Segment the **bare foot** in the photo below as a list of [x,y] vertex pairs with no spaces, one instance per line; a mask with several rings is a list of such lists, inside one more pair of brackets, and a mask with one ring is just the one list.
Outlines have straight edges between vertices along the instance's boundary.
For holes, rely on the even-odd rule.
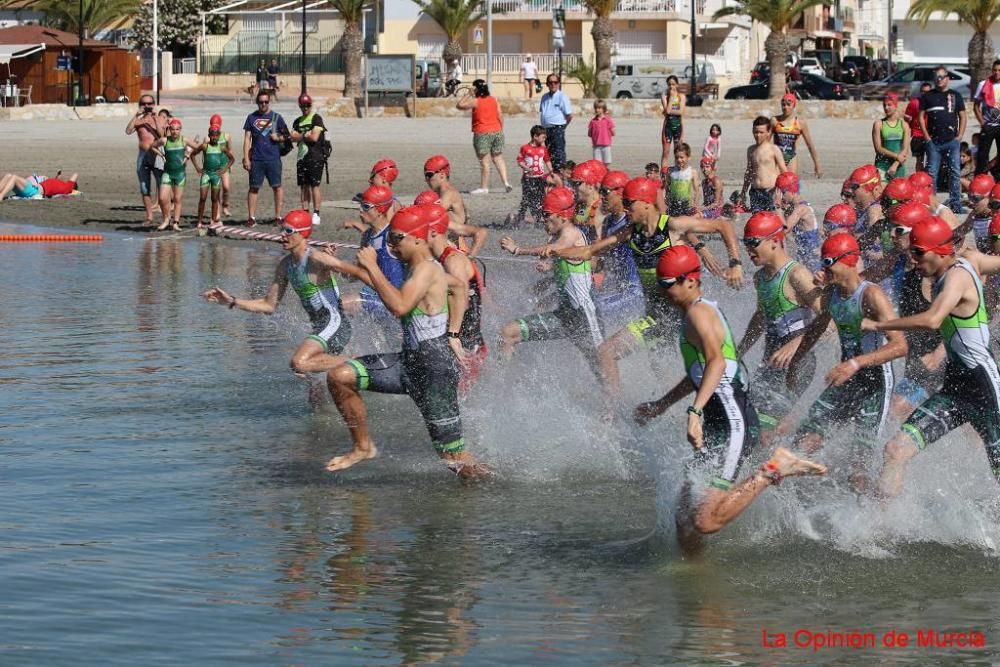
[[782,447],[777,447],[774,451],[771,458],[768,462],[768,466],[773,465],[777,473],[783,477],[794,476],[825,475],[827,471],[827,467],[797,456],[787,449]]
[[156,228],[156,231],[165,231],[169,225],[168,221],[163,223]]
[[171,230],[179,232],[181,231],[181,228],[178,222],[174,222],[171,226]]
[[373,443],[369,443],[368,447],[363,449],[356,447],[353,451],[346,455],[333,457],[326,465],[325,469],[330,472],[346,469],[362,461],[373,458],[377,456],[377,449]]
[[450,460],[445,462],[450,470],[456,474],[461,480],[468,482],[475,482],[482,481],[491,477],[495,474],[493,470],[484,464],[471,461],[454,460]]

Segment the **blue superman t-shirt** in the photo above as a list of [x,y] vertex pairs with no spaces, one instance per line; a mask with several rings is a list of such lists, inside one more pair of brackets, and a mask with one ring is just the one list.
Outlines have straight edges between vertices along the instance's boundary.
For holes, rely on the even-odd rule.
[[281,136],[288,133],[287,125],[281,115],[276,112],[270,112],[263,113],[256,111],[248,115],[243,130],[251,132],[252,139],[251,152],[251,161],[281,160],[281,156],[279,144],[271,139],[271,133],[277,131]]

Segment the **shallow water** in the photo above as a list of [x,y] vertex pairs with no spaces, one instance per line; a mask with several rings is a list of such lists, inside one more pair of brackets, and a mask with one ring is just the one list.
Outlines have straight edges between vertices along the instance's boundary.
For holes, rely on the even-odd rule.
[[[675,664],[999,662],[997,490],[976,440],[962,433],[918,458],[904,497],[885,513],[854,498],[839,479],[782,485],[712,541],[701,560],[682,560],[673,548],[669,529],[678,462],[688,455],[676,410],[647,429],[608,430],[584,413],[597,405],[593,382],[575,352],[564,345],[522,350],[506,369],[490,368],[464,414],[478,452],[500,471],[496,483],[463,488],[436,462],[416,412],[405,398],[367,396],[382,457],[336,477],[322,472],[322,462],[347,446],[346,430],[329,406],[315,414],[307,405],[305,383],[287,371],[287,358],[307,327],[291,296],[273,319],[233,312],[199,300],[198,293],[217,283],[242,295],[264,290],[279,254],[271,247],[109,235],[103,245],[0,244],[0,331],[0,664],[335,664],[464,663]],[[530,277],[530,265],[494,265],[490,329],[524,308],[503,297]],[[874,633],[876,647],[831,650],[795,646],[797,630]],[[679,376],[672,367],[657,381],[641,354],[625,364],[630,400],[646,400]],[[985,648],[917,647],[917,629],[983,631]],[[749,314],[748,293],[734,294],[709,284],[740,333]],[[369,327],[359,326],[350,351],[367,354],[381,344]],[[912,635],[906,648],[884,647],[884,634],[894,630]],[[23,226],[1,226],[3,233],[37,231]],[[771,647],[784,632],[789,648]]]

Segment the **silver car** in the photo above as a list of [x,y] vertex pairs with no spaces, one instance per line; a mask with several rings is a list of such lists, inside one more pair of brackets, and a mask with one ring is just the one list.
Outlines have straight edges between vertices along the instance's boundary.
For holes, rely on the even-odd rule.
[[798,65],[800,73],[804,73],[813,74],[819,76],[826,76],[825,70],[821,62],[814,58],[800,58]]
[[[901,69],[895,73],[883,79],[870,82],[860,86],[861,94],[865,99],[879,99],[887,92],[892,91],[905,98],[918,95],[921,85],[925,82],[935,85],[934,78],[938,66],[930,65],[917,65]],[[950,80],[949,88],[960,94],[966,99],[971,98],[970,81],[970,76],[958,68],[946,67]]]

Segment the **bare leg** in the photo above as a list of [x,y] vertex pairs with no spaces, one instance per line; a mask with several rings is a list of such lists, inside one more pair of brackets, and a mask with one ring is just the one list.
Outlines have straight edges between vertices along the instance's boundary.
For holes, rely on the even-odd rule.
[[300,208],[306,210],[310,210],[311,198],[310,190],[309,186],[300,186]]
[[18,183],[19,180],[22,184],[17,187],[23,187],[24,180],[13,174],[6,174],[0,181],[0,200],[4,199]]
[[172,229],[176,231],[180,231],[180,225],[182,213],[183,196],[184,188],[183,186],[173,186],[173,220]]
[[500,351],[502,359],[509,360],[512,356],[515,345],[523,341],[522,334],[519,322],[515,320],[507,323],[502,330],[501,335],[501,347]]
[[247,199],[248,215],[248,219],[255,219],[259,193],[257,190],[252,189],[248,191]]
[[162,231],[166,230],[170,223],[170,219],[171,203],[170,199],[171,195],[171,186],[167,185],[160,186],[159,195],[160,212],[162,217],[161,225],[157,227],[157,231]]
[[211,224],[218,224],[220,221],[219,215],[220,211],[220,197],[221,193],[218,188],[213,188],[211,195],[212,200],[211,217]]
[[884,463],[878,485],[878,494],[885,499],[896,497],[902,489],[906,464],[920,451],[910,435],[902,431],[894,436],[884,447]]
[[598,362],[606,396],[610,401],[617,399],[620,393],[621,385],[618,364],[618,360],[634,352],[638,344],[633,334],[628,329],[623,329],[609,338],[605,339],[598,349]]
[[377,450],[369,435],[368,428],[366,407],[356,387],[356,379],[354,369],[346,365],[341,365],[327,373],[327,383],[334,401],[351,434],[354,449],[346,455],[333,457],[326,465],[326,469],[331,472],[348,468],[362,461],[377,456]]
[[275,219],[280,221],[282,217],[283,201],[283,187],[280,186],[273,188],[275,208]]
[[[199,198],[197,220],[197,227],[200,228],[203,226],[203,221],[206,205],[210,190],[209,186],[202,186],[199,193]],[[214,202],[213,205],[213,213],[212,217],[214,221]]]
[[228,171],[225,171],[222,175],[222,200],[223,214],[227,217],[231,216],[230,207],[230,175]]
[[294,372],[302,374],[329,371],[346,362],[348,357],[340,355],[331,355],[326,353],[318,342],[312,339],[306,339],[295,351],[290,361],[290,366]]
[[313,211],[318,212],[321,210],[322,197],[321,190],[320,186],[312,186],[311,191],[312,199]]
[[492,160],[503,183],[506,189],[510,189],[504,160],[502,154],[497,154],[492,156]]
[[751,477],[745,480],[729,491],[713,488],[709,490],[695,512],[693,519],[694,528],[700,533],[707,534],[716,532],[738,517],[760,494],[763,490],[785,477],[811,475],[824,475],[827,467],[798,457],[785,448],[776,448],[770,461]]
[[490,166],[490,159],[488,154],[479,158],[481,171],[481,189],[488,189],[489,184]]

